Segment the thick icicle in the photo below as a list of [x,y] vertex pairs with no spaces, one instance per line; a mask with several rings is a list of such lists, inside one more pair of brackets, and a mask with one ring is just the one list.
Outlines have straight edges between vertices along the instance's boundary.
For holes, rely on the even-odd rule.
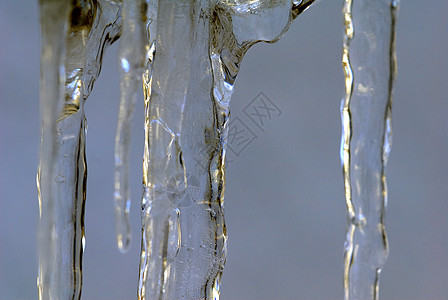
[[219,299],[219,287],[227,250],[227,237],[224,219],[225,159],[229,113],[229,102],[242,58],[251,45],[260,41],[275,41],[286,32],[292,20],[314,1],[307,1],[196,1],[167,1],[152,1],[150,11],[157,8],[157,16],[152,16],[150,25],[152,50],[144,82],[145,106],[145,147],[143,175],[144,192],[142,202],[142,243],[138,295],[139,299]]
[[66,284],[62,285],[60,282],[67,281],[71,283],[71,273],[67,274],[64,267],[60,268],[62,257],[58,224],[59,224],[59,210],[57,198],[56,166],[57,140],[56,121],[61,111],[64,100],[65,70],[64,60],[65,56],[65,41],[67,33],[67,18],[70,6],[68,1],[61,1],[41,0],[40,5],[40,11],[42,38],[41,67],[40,100],[42,129],[41,144],[41,156],[37,178],[37,182],[39,202],[39,212],[38,247],[39,251],[38,288],[39,299],[69,298],[63,294],[67,289],[70,293],[77,293],[78,288],[68,289]]
[[115,144],[115,192],[114,196],[115,206],[115,215],[117,242],[119,248],[123,253],[129,248],[131,237],[131,232],[129,216],[130,204],[131,204],[129,184],[129,155],[130,145],[131,123],[132,116],[137,96],[137,92],[141,85],[145,61],[145,47],[147,39],[146,22],[146,17],[147,4],[145,0],[126,0],[123,2],[122,15],[122,35],[120,43],[119,60],[121,83],[121,96],[119,116]]
[[346,94],[341,106],[343,129],[341,144],[341,158],[343,169],[346,201],[348,213],[348,224],[344,258],[344,279],[345,299],[378,299],[380,271],[388,255],[388,246],[384,223],[387,195],[385,167],[391,146],[391,116],[392,90],[395,73],[395,35],[394,28],[398,1],[390,0],[345,0],[343,12],[345,23],[345,35],[342,61],[345,74]]
[[[86,168],[85,149],[86,122],[84,114],[84,102],[100,69],[101,58],[104,47],[110,40],[112,31],[100,25],[106,23],[111,28],[114,20],[108,20],[108,3],[102,1],[80,0],[60,1],[44,0],[40,2],[42,28],[41,87],[40,93],[42,126],[41,156],[38,174],[39,218],[39,229],[38,234],[39,254],[38,290],[40,299],[80,299],[82,284],[82,257],[85,243],[84,232],[84,210],[87,172]],[[104,34],[100,37],[96,36],[98,31]],[[111,15],[116,18],[118,9]]]

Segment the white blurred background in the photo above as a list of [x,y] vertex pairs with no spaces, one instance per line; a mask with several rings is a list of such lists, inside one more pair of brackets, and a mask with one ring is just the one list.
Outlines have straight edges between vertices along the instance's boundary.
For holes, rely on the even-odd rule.
[[[339,144],[341,130],[339,108],[343,90],[343,75],[340,61],[342,40],[342,0],[322,0],[298,18],[281,41],[273,45],[261,44],[254,46],[245,57],[232,101],[232,117],[244,117],[243,110],[260,91],[267,95],[283,113],[267,123],[263,131],[251,126],[258,137],[227,169],[226,216],[230,244],[222,285],[222,299],[342,299],[342,260],[346,221],[342,174],[339,158]],[[419,1],[402,0],[397,27],[398,74],[393,107],[393,147],[388,167],[389,201],[386,223],[390,246],[390,254],[382,273],[380,299],[448,299],[448,79],[448,2],[444,0]],[[40,38],[37,1],[21,0],[2,0],[0,7],[0,299],[37,299],[36,231],[38,210],[35,178],[38,156],[40,129],[38,105]],[[138,268],[141,174],[143,139],[143,101],[139,103],[135,118],[132,151],[132,207],[133,243],[129,254],[121,255],[115,245],[112,201],[113,189],[113,149],[118,107],[117,44],[107,50],[102,73],[86,105],[89,128],[87,143],[88,171],[83,299],[136,299]]]

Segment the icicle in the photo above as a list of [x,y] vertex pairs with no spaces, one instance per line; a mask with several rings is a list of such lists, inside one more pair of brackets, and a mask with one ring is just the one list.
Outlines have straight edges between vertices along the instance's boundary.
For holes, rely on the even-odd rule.
[[119,117],[115,143],[115,192],[114,196],[115,204],[115,214],[117,241],[120,251],[124,252],[129,248],[131,237],[131,232],[129,216],[130,204],[131,204],[129,184],[129,158],[131,125],[131,121],[138,90],[141,86],[145,59],[146,21],[146,13],[147,5],[144,0],[125,0],[123,4],[122,15],[123,20],[122,31],[122,37],[120,42],[119,59],[121,82],[121,96]]
[[41,139],[41,158],[37,178],[39,202],[39,227],[38,231],[39,249],[39,267],[37,280],[39,299],[57,299],[59,294],[64,298],[63,292],[67,290],[66,285],[62,286],[58,282],[68,277],[63,275],[64,271],[59,268],[59,261],[61,261],[61,254],[59,243],[60,238],[57,226],[59,222],[59,210],[57,201],[56,184],[63,179],[58,177],[55,169],[57,148],[56,137],[57,139],[56,121],[63,105],[64,97],[65,70],[64,66],[65,48],[65,42],[67,27],[67,17],[69,9],[69,1],[51,1],[40,1],[40,7],[42,39],[41,68],[41,78],[40,87],[42,134]]
[[[39,216],[39,228],[38,232],[39,256],[38,289],[40,299],[80,299],[82,284],[82,258],[85,244],[84,229],[84,212],[87,172],[86,168],[85,147],[86,122],[84,114],[84,102],[99,72],[102,54],[106,44],[114,37],[107,28],[97,28],[106,21],[107,26],[113,28],[115,23],[109,19],[107,8],[109,4],[101,1],[83,0],[58,1],[52,0],[42,0],[40,4],[42,33],[41,80],[41,88],[40,92],[42,127],[41,156],[38,174]],[[100,38],[95,35],[99,30],[103,33],[108,33]],[[112,15],[116,18],[118,9]],[[92,49],[92,45],[100,48]],[[91,53],[98,54],[92,57]]]
[[150,8],[157,8],[157,14],[150,27],[153,48],[149,65],[144,77],[145,111],[145,147],[143,175],[144,192],[142,202],[142,244],[138,295],[139,299],[219,299],[219,286],[227,251],[227,237],[223,212],[225,181],[225,157],[229,111],[229,102],[242,58],[251,45],[260,41],[276,41],[286,32],[292,20],[314,1],[277,1],[199,1],[159,1]]
[[388,255],[388,246],[384,223],[387,195],[385,168],[391,145],[391,116],[392,90],[395,73],[395,23],[398,1],[384,0],[345,0],[344,6],[345,34],[342,62],[345,74],[346,95],[341,106],[343,129],[341,144],[341,159],[343,166],[345,193],[349,220],[344,257],[344,279],[345,299],[378,299],[380,271]]
[[[145,100],[145,149],[143,166],[142,243],[138,295],[139,299],[219,299],[219,287],[227,251],[227,237],[224,218],[225,160],[230,99],[243,56],[250,46],[260,41],[273,42],[279,39],[288,29],[293,20],[315,1],[225,1],[191,0],[185,1],[127,0],[123,7],[123,35],[120,50],[120,62],[122,79],[120,114],[116,140],[115,208],[117,223],[117,239],[120,250],[125,251],[130,242],[128,168],[130,119],[136,95],[136,87],[142,74]],[[99,74],[104,49],[119,37],[121,26],[121,1],[105,0],[42,0],[40,4],[43,42],[41,95],[42,111],[42,147],[38,181],[40,211],[39,234],[39,298],[44,299],[79,299],[81,295],[82,277],[82,257],[85,243],[84,232],[84,211],[86,179],[84,100],[88,97]]]

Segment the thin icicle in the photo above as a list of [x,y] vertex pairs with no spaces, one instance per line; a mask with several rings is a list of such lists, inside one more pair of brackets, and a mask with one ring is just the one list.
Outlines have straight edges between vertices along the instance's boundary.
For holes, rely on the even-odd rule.
[[391,145],[391,115],[392,91],[395,74],[395,23],[398,1],[384,0],[345,0],[343,12],[345,24],[344,44],[342,62],[345,75],[346,94],[341,106],[343,130],[341,144],[341,159],[343,167],[345,193],[348,215],[348,224],[344,258],[344,287],[346,300],[378,299],[380,272],[388,254],[388,246],[384,223],[387,200],[387,192],[385,168]]
[[122,27],[122,35],[120,43],[119,60],[121,83],[120,87],[121,91],[120,109],[115,142],[115,191],[114,195],[116,234],[118,247],[123,253],[127,251],[130,245],[131,237],[131,231],[129,213],[131,203],[129,183],[129,167],[131,124],[132,116],[137,97],[138,90],[141,86],[143,73],[145,62],[146,28],[146,13],[147,5],[145,0],[126,0],[123,2],[122,15],[123,20]]

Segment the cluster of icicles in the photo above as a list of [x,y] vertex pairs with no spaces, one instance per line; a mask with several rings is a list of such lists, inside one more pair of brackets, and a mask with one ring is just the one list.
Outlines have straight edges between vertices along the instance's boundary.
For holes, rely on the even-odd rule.
[[[121,82],[121,98],[115,147],[115,194],[114,198],[118,248],[125,252],[131,241],[129,216],[130,198],[128,179],[130,122],[139,87],[143,86],[145,110],[145,144],[143,164],[142,229],[138,292],[138,299],[219,299],[219,288],[227,250],[227,237],[223,211],[225,184],[225,161],[230,99],[243,56],[252,45],[261,41],[276,42],[288,29],[293,20],[312,4],[315,0],[184,0],[40,0],[42,42],[40,98],[42,127],[41,156],[37,180],[39,199],[39,258],[38,287],[39,299],[81,299],[82,259],[85,244],[84,217],[87,178],[85,149],[86,123],[84,105],[100,72],[103,54],[108,45],[120,38],[119,59]],[[342,103],[343,133],[341,149],[349,222],[345,252],[344,283],[346,299],[377,299],[379,274],[387,255],[387,243],[383,221],[387,195],[384,170],[391,143],[390,115],[392,87],[395,71],[394,48],[394,27],[397,2],[388,0],[344,0],[345,35],[343,53],[343,64],[346,80],[346,95]]]

